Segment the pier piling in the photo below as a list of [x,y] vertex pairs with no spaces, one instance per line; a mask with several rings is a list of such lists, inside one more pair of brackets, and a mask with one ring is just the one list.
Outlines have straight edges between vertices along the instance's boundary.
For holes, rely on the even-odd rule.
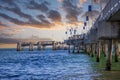
[[106,70],[109,71],[111,70],[111,66],[112,54],[112,39],[109,39],[108,42],[108,51],[106,64]]
[[98,41],[97,48],[97,57],[96,61],[99,62],[100,60],[100,55],[101,51],[100,48],[101,43],[102,42]]
[[17,45],[17,51],[21,51],[21,42],[18,42]]
[[115,62],[118,62],[118,56],[119,52],[118,47],[118,41],[116,39],[115,44]]

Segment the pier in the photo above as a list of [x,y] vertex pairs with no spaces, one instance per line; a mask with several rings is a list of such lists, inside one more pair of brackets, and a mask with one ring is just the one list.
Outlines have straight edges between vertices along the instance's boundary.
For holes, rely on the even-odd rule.
[[29,47],[29,51],[33,51],[34,49],[34,45],[35,47],[36,45],[38,50],[42,50],[43,49],[44,51],[45,47],[50,46],[52,46],[53,51],[54,50],[61,49],[65,49],[65,45],[64,47],[65,43],[61,42],[49,41],[37,41],[39,42],[34,43],[36,42],[18,42],[17,45],[17,51],[21,51],[24,47]]
[[[109,2],[102,11],[99,16],[94,23],[89,31],[85,34],[80,34],[84,36],[82,37],[76,37],[78,38],[74,37],[78,35],[74,35],[70,37],[69,38],[66,42],[69,46],[71,45],[73,46],[72,50],[73,50],[72,52],[74,53],[76,48],[75,48],[76,46],[79,53],[79,49],[80,45],[81,47],[86,53],[92,57],[96,56],[96,61],[99,62],[100,62],[100,56],[102,52],[106,58],[106,68],[104,68],[108,71],[112,70],[111,69],[111,66],[112,56],[114,56],[115,62],[118,62],[118,58],[120,54],[120,0],[110,0]],[[68,51],[70,52],[70,48],[71,50],[70,46]]]

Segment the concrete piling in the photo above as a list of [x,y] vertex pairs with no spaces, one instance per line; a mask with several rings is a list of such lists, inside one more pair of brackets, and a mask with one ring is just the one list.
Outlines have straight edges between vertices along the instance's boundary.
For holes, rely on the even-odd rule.
[[101,43],[102,42],[98,41],[97,46],[97,56],[96,61],[99,62],[100,62],[100,54],[101,52],[100,47]]
[[108,51],[106,64],[106,70],[109,71],[111,70],[111,66],[112,54],[112,39],[109,39],[108,42]]
[[118,47],[118,41],[116,39],[115,44],[115,62],[119,62],[118,61],[119,50]]
[[41,42],[38,42],[38,50],[41,50],[42,48]]
[[34,43],[30,42],[29,47],[29,51],[33,51],[34,49],[33,44]]
[[18,42],[17,45],[17,51],[21,51],[21,42]]

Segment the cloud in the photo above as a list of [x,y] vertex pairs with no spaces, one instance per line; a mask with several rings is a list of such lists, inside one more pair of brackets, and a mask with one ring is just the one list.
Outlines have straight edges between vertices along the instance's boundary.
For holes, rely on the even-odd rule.
[[20,33],[19,32],[23,31],[23,28],[19,27],[15,27],[11,26],[13,27],[8,26],[10,27],[0,26],[0,38],[5,38],[3,37],[10,38],[11,38],[16,35]]
[[17,19],[9,16],[3,13],[0,13],[0,17],[4,18],[5,19],[9,20],[9,21],[19,25],[24,24],[26,24],[24,22]]
[[59,2],[63,2],[65,0],[56,0]]
[[[42,22],[40,22],[37,20],[33,18],[34,17],[28,14],[24,14],[26,13],[22,12],[20,8],[24,8],[23,7],[19,7],[16,3],[18,3],[13,0],[2,0],[1,2],[0,0],[0,4],[4,3],[5,4],[5,3],[9,4],[9,7],[6,5],[0,5],[1,9],[5,9],[6,10],[14,13],[20,16],[21,17],[28,19],[28,21],[23,20],[25,19],[22,20],[18,18],[13,17],[10,15],[7,14],[9,13],[5,13],[5,14],[0,12],[0,17],[1,17],[15,24],[20,25],[24,25],[40,28],[48,28],[48,24],[50,24],[49,21],[45,20],[42,20]],[[45,11],[47,9],[48,10],[47,6],[46,8],[45,5],[49,5],[49,3],[45,1],[42,3],[41,4],[41,8],[37,5],[40,5],[34,1],[33,2],[33,6],[35,7],[36,5],[36,8],[40,8],[43,12],[45,8]],[[2,23],[1,25],[3,25]],[[31,3],[32,5],[32,2]]]
[[82,12],[82,8],[77,6],[77,4],[73,4],[74,2],[73,1],[75,0],[64,0],[62,3],[62,8],[66,13],[66,18],[68,22],[77,22],[78,21],[78,17]]
[[11,38],[9,37],[13,36],[13,34],[5,33],[0,33],[0,37],[6,37],[9,38],[7,37]]
[[5,22],[0,21],[0,27],[7,27],[9,26],[4,23]]
[[9,38],[1,38],[0,36],[0,43],[17,43],[19,41],[17,39]]
[[[7,10],[8,11],[15,13],[15,14],[19,15],[21,17],[28,19],[29,21],[34,18],[31,16],[32,15],[26,14],[25,13],[21,11],[20,7],[17,6],[15,3],[13,2],[14,3],[14,7],[11,8],[12,7],[0,6],[3,9]],[[8,15],[7,17],[11,18]],[[21,21],[21,23],[25,23]],[[2,14],[2,13],[1,14]],[[11,17],[12,18],[12,17]],[[18,22],[19,22],[19,21]]]
[[108,2],[109,1],[111,0],[92,0],[93,2],[101,5],[102,9],[104,9],[104,8]]
[[28,9],[32,9],[33,11],[33,9],[42,11],[43,12],[47,12],[49,10],[48,5],[50,5],[50,3],[46,1],[45,1],[40,4],[39,3],[34,1],[35,0],[32,0],[28,6],[27,7]]
[[37,18],[41,20],[44,20],[45,18],[45,16],[43,15],[38,15]]
[[77,22],[67,22],[65,25],[69,27],[77,27],[75,26],[81,27],[82,26],[83,28],[84,22],[85,21],[79,21]]
[[83,14],[82,17],[86,18],[84,17],[89,16],[89,18],[94,19],[92,18],[97,18],[99,16],[100,12],[96,10],[91,10],[93,11],[88,11]]
[[54,22],[61,22],[62,18],[59,12],[54,10],[51,10],[50,12],[49,10],[48,17],[49,18]]
[[[62,19],[61,15],[58,11],[54,10],[50,10],[47,14],[47,17],[43,15],[38,15],[37,18],[41,21],[41,25],[44,25],[45,27],[45,25],[49,27],[53,27],[57,25],[57,26],[61,25],[62,27]],[[50,20],[50,21],[46,19],[47,18],[51,19]]]
[[[8,13],[4,13],[6,12],[2,13],[0,11],[0,17],[1,17],[15,24],[23,26],[29,26],[37,28],[50,28],[55,26],[55,23],[57,23],[61,24],[61,17],[60,13],[54,10],[51,10],[47,13],[49,14],[47,18],[41,14],[36,16],[37,15],[32,15],[32,16],[28,14],[21,11],[21,7],[22,9],[23,7],[18,6],[15,1],[13,3],[13,0],[9,2],[6,1],[8,0],[6,0],[2,2],[7,2],[8,4],[12,4],[15,6],[11,7],[11,6],[9,7],[5,5],[4,7],[4,5],[0,5],[1,8],[14,13],[15,14],[19,15],[19,16],[27,19],[27,22],[26,20],[13,17],[11,16],[13,15],[8,15]],[[32,7],[29,6],[30,9],[32,10],[37,9],[35,10],[40,10],[44,12],[48,11],[49,10],[47,6],[50,5],[47,1],[45,1],[40,4],[34,1],[31,1],[29,5],[31,4]],[[49,17],[52,21],[51,23],[48,19]],[[36,17],[40,20],[37,20],[33,17]]]
[[[63,26],[62,20],[62,16],[59,11],[57,11],[53,9],[50,10],[50,8],[48,6],[52,5],[48,2],[46,1],[39,2],[34,0],[27,1],[27,3],[24,3],[24,0],[14,1],[16,0],[4,0],[0,1],[0,2],[4,2],[2,3],[7,4],[9,5],[0,5],[1,11],[3,10],[4,12],[1,12],[0,13],[0,17],[4,18],[6,20],[15,25],[22,26],[37,28],[52,28],[56,26],[58,27],[59,26]],[[61,1],[62,3],[62,9],[66,12],[66,16],[65,16],[67,20],[67,23],[73,24],[77,24],[79,23],[78,18],[78,16],[82,13],[81,8],[79,8],[76,4],[78,3],[74,3],[74,5],[72,0],[63,0]],[[35,10],[40,11],[45,13],[40,13],[39,15],[35,14],[30,15],[29,12],[24,13],[24,11],[26,8],[31,10],[33,13],[37,11],[33,11]],[[20,16],[18,17],[16,17],[8,13],[11,12],[14,14]],[[22,4],[20,5],[27,4],[23,6],[25,7],[18,5],[20,4]],[[0,23],[1,26],[5,26],[5,24],[2,24]],[[21,20],[19,17],[22,17]],[[5,12],[6,10],[8,11],[6,12]],[[21,3],[18,3],[19,2]]]
[[47,25],[51,24],[46,18],[44,15],[37,15],[36,17],[40,20],[42,24],[46,24]]
[[16,14],[20,16],[21,17],[26,18],[30,19],[28,18],[32,18],[32,16],[27,14],[23,13],[17,5],[16,7],[12,8],[7,7],[3,7],[3,8]]
[[79,0],[79,2],[78,7],[82,7],[83,3],[87,2],[87,0]]
[[29,19],[29,21],[25,22],[18,19],[14,18],[2,13],[0,13],[0,17],[4,17],[2,18],[6,19],[15,24],[23,26],[29,26],[37,28],[51,28],[53,24],[50,23],[46,20],[42,20],[42,22],[40,22],[32,18]]
[[0,3],[5,3],[14,5],[14,0],[1,0]]

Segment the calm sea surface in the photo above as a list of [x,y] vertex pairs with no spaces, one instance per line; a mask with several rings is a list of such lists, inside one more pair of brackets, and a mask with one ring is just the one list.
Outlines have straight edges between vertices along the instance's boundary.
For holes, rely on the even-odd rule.
[[83,53],[81,54],[70,54],[65,50],[55,50],[57,51],[48,50],[36,51],[38,50],[33,51],[29,51],[27,50],[19,52],[16,51],[16,49],[0,49],[0,80],[120,80],[120,71],[114,71],[108,72],[102,69],[97,68],[96,65],[98,65],[98,63],[92,61],[91,59],[92,58],[87,55]]

